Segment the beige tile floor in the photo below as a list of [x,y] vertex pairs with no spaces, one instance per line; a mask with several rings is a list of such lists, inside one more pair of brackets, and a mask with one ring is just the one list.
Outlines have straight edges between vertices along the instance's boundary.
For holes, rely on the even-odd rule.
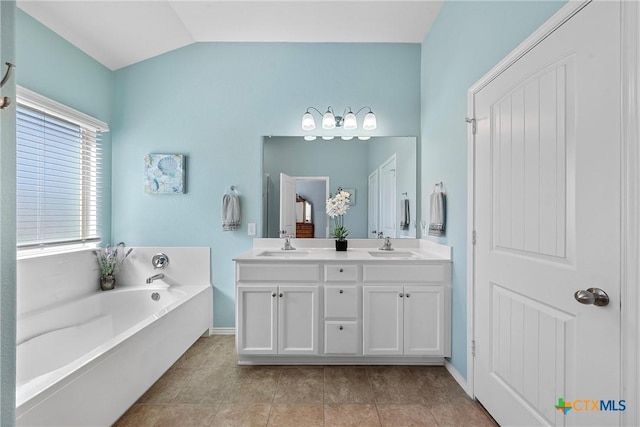
[[451,426],[496,426],[479,404],[470,399],[443,367],[409,366],[238,366],[233,336],[213,336],[199,339],[116,423],[116,427],[169,426]]

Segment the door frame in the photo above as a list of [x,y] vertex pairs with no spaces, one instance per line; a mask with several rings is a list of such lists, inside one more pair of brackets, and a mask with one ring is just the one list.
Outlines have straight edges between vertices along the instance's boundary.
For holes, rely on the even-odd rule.
[[[640,292],[636,286],[640,281],[640,32],[640,3],[633,1],[622,1],[621,26],[621,107],[621,209],[621,383],[620,396],[628,402],[626,411],[622,412],[623,425],[640,425],[640,313]],[[462,384],[468,394],[475,398],[474,383],[474,357],[472,353],[475,332],[474,311],[475,285],[474,281],[475,249],[473,243],[475,200],[475,121],[474,100],[477,93],[592,1],[570,1],[473,85],[467,91],[467,149],[468,154],[467,177],[467,289],[467,375],[466,384]]]
[[[325,186],[325,200],[329,198],[330,192],[330,176],[291,176],[295,179],[296,183],[301,182],[324,182]],[[330,220],[329,216],[325,213],[325,217],[324,237],[318,237],[321,238],[329,238],[330,234]],[[324,212],[327,209],[323,209]]]

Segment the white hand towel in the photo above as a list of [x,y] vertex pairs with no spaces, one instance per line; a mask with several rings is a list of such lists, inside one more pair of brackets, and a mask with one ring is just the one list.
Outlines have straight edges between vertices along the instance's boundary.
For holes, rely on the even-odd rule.
[[223,196],[222,209],[222,223],[223,231],[236,231],[240,224],[241,213],[240,208],[240,201],[239,196],[226,194]]
[[446,207],[446,202],[444,193],[436,190],[430,195],[430,212],[429,235],[440,236],[445,236],[445,231]]

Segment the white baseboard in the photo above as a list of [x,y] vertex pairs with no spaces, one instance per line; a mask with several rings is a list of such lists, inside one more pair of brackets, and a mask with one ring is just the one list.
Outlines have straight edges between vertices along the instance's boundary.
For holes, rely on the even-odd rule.
[[236,331],[235,327],[213,327],[209,329],[209,335],[235,335]]
[[446,360],[445,361],[444,365],[447,370],[466,393],[472,398],[474,397],[472,391],[471,391],[468,383],[451,363]]

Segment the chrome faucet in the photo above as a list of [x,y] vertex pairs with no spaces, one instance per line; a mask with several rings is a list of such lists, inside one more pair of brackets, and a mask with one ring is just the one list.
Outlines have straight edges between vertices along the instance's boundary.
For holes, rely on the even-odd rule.
[[162,279],[166,276],[162,273],[157,273],[159,274],[156,274],[147,278],[146,280],[146,284],[150,284],[154,281],[160,279]]
[[286,251],[287,250],[296,250],[296,248],[291,245],[290,238],[294,236],[291,235],[286,237],[285,238],[284,245],[281,249]]
[[389,237],[385,237],[385,240],[383,245],[378,249],[380,250],[387,251],[391,251],[395,250],[391,247],[391,242]]

